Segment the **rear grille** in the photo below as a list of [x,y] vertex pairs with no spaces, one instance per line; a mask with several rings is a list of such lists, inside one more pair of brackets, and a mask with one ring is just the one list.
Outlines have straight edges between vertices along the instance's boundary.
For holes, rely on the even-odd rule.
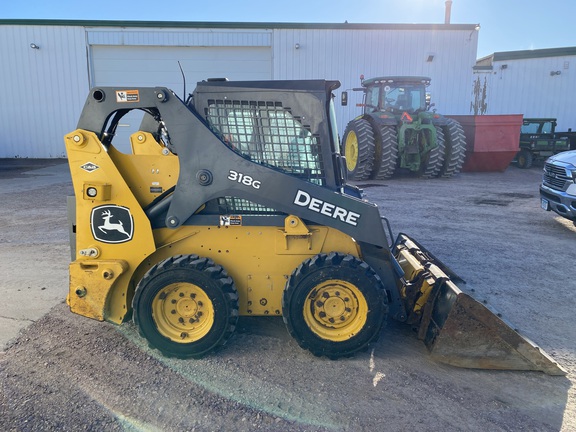
[[543,181],[544,185],[557,190],[564,191],[568,188],[568,184],[572,182],[572,178],[567,175],[567,171],[562,167],[554,165],[550,163],[546,163],[544,168]]

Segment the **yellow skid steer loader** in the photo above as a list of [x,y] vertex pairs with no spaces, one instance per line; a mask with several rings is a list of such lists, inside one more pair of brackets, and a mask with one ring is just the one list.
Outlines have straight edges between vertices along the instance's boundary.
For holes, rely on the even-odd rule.
[[[340,82],[320,80],[237,82],[210,80],[201,82],[185,102],[168,88],[95,88],[90,91],[76,130],[64,137],[76,197],[69,200],[73,253],[67,302],[74,313],[119,324],[133,317],[141,336],[166,356],[197,359],[222,347],[233,334],[239,316],[282,316],[289,332],[302,348],[331,359],[353,355],[376,341],[388,316],[414,326],[436,360],[461,367],[544,371],[550,374],[566,374],[550,357],[481,304],[457,289],[458,277],[414,240],[401,233],[394,241],[388,221],[380,215],[377,206],[362,199],[359,189],[346,183],[344,158],[340,155],[332,92]],[[139,130],[131,136],[131,153],[121,153],[112,141],[121,118],[135,109],[145,112]]]

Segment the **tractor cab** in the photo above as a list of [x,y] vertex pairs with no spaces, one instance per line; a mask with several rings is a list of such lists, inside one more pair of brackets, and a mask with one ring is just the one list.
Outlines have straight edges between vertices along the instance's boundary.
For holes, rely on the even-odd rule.
[[424,77],[379,77],[361,81],[364,88],[364,113],[368,114],[385,111],[393,113],[403,113],[401,112],[415,113],[428,110],[430,106],[430,99],[426,93],[426,88],[430,83],[430,78]]

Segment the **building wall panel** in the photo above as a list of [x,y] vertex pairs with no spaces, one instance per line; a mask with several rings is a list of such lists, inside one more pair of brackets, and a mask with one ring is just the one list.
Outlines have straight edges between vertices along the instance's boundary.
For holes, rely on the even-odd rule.
[[164,46],[201,46],[205,47],[236,46],[271,46],[271,31],[265,31],[232,30],[224,31],[197,30],[179,31],[172,31],[168,29],[129,29],[87,29],[88,44],[95,45]]
[[485,92],[486,114],[522,114],[526,117],[554,117],[558,119],[558,130],[563,131],[572,128],[576,130],[572,96],[576,93],[576,79],[574,69],[576,65],[576,56],[559,56],[555,57],[494,61],[491,70],[479,71],[475,73],[474,79],[478,79],[481,90]]
[[[360,74],[367,78],[386,75],[408,75],[427,76],[432,79],[429,89],[438,112],[445,114],[468,114],[472,94],[471,72],[476,60],[477,32],[468,30],[437,31],[429,30],[378,30],[276,29],[273,35],[274,79],[338,79],[343,85],[336,93],[338,101],[342,91],[360,87]],[[360,114],[361,109],[355,106],[362,101],[361,92],[349,92],[349,105],[341,108],[337,100],[337,118],[341,134],[349,120]],[[432,62],[425,61],[431,53],[435,56]]]
[[[0,65],[0,79],[9,83],[7,96],[0,100],[0,114],[12,127],[0,131],[0,157],[58,157],[65,154],[61,136],[74,129],[90,85],[165,85],[180,93],[182,82],[176,60],[180,60],[187,76],[188,91],[192,90],[196,81],[207,77],[226,76],[232,79],[336,79],[343,83],[335,95],[339,99],[342,90],[358,87],[360,73],[368,77],[384,75],[423,75],[432,77],[431,93],[439,112],[450,114],[467,114],[472,92],[472,67],[475,63],[477,34],[469,25],[442,26],[422,25],[308,25],[250,26],[243,24],[229,28],[220,23],[214,28],[204,26],[186,27],[181,25],[157,27],[149,24],[144,27],[104,27],[85,25],[0,25],[0,40],[8,42],[0,45],[0,53],[5,60]],[[337,118],[342,132],[347,122],[361,112],[355,104],[361,101],[361,94],[350,92],[350,105],[342,108],[337,100]],[[28,46],[33,41],[42,48],[35,51]],[[425,62],[431,52],[435,56],[433,62]]]
[[[0,81],[3,85],[3,94],[0,100],[0,116],[3,126],[0,130],[0,158],[44,158],[65,157],[63,138],[65,134],[75,129],[88,89],[87,58],[84,31],[82,27],[56,26],[0,26]],[[31,49],[30,43],[38,45],[40,49]]]

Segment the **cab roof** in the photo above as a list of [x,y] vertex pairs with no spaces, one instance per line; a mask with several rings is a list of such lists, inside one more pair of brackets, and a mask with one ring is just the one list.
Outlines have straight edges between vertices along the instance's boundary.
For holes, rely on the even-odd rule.
[[428,85],[431,80],[429,77],[419,76],[384,76],[382,77],[376,77],[368,79],[362,81],[362,86],[366,87],[379,84],[388,82],[393,83],[418,84],[423,84]]

